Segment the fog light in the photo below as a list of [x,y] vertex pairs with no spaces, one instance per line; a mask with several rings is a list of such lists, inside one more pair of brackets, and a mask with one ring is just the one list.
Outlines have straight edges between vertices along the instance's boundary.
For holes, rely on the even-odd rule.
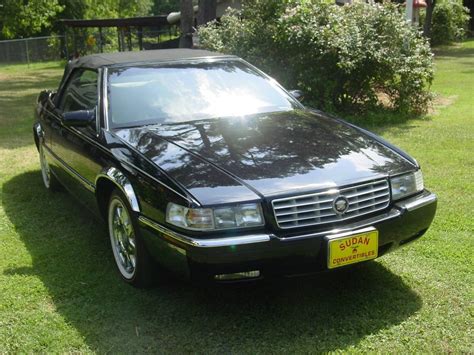
[[260,276],[260,272],[259,270],[255,270],[253,271],[241,272],[237,273],[223,274],[216,275],[213,277],[217,280],[222,281],[232,280],[247,279],[256,278]]

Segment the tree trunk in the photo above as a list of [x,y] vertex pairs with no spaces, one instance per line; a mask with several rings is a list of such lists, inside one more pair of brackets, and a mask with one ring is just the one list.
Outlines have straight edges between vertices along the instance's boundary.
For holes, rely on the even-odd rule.
[[436,0],[427,0],[426,2],[427,4],[425,20],[423,29],[423,33],[425,37],[430,38],[431,36],[432,19],[434,7],[435,7]]
[[217,0],[199,0],[199,9],[197,17],[197,22],[198,26],[203,25],[215,19],[216,18],[217,4]]
[[194,12],[192,2],[192,0],[180,0],[180,10],[181,14],[180,21],[180,27],[181,35],[179,44],[180,48],[192,48],[192,36],[194,20]]
[[469,25],[468,29],[473,32],[474,28],[474,2],[471,0],[463,0],[463,6],[467,7],[469,10],[470,19],[469,21]]

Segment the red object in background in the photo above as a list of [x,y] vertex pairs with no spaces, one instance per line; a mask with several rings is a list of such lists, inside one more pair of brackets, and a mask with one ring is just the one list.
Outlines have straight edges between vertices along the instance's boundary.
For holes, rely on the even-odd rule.
[[414,0],[413,3],[413,8],[426,8],[427,6],[427,4],[425,0]]

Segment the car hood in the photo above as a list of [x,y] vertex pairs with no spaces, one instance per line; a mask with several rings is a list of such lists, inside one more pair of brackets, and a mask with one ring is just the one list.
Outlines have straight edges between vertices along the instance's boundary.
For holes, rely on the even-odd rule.
[[282,194],[308,192],[323,188],[343,185],[414,170],[413,164],[391,149],[358,130],[342,122],[311,111],[291,111],[252,116],[206,120],[117,130],[116,134],[159,166],[204,204],[232,202]]

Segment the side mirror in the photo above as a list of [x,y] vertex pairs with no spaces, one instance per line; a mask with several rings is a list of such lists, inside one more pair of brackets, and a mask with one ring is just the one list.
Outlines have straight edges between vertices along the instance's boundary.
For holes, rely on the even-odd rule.
[[40,92],[37,99],[37,103],[43,103],[47,101],[49,99],[54,95],[54,91],[50,90],[44,90]]
[[68,126],[83,127],[90,125],[95,119],[95,110],[81,110],[77,111],[73,111],[67,112],[62,115],[64,125]]
[[304,92],[300,90],[290,90],[289,93],[297,100],[301,102],[304,98]]

